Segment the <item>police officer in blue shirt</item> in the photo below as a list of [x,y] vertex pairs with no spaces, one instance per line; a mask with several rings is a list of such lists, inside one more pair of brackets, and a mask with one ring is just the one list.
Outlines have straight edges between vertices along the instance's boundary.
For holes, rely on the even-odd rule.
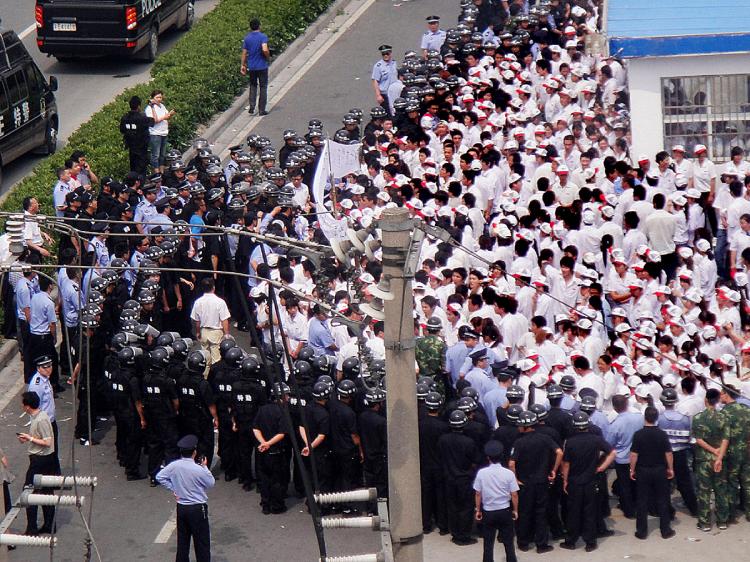
[[154,203],[157,198],[157,191],[154,185],[150,185],[143,188],[144,197],[138,204],[135,210],[134,221],[139,232],[147,234],[150,231],[151,225],[145,224],[152,221],[151,220],[157,213]]
[[107,238],[110,226],[104,222],[96,222],[91,228],[96,234],[90,241],[87,248],[88,252],[94,252],[95,264],[98,268],[103,269],[108,267],[110,262],[110,255],[106,243],[106,238]]
[[427,52],[430,50],[440,51],[446,37],[446,31],[439,29],[440,17],[435,15],[433,15],[426,18],[428,30],[424,32],[421,41],[421,46],[423,58],[427,58]]
[[34,367],[33,358],[30,354],[30,346],[29,342],[30,338],[29,326],[31,318],[31,298],[35,291],[33,283],[33,278],[37,276],[36,272],[30,270],[24,272],[22,277],[15,284],[16,311],[17,325],[17,332],[19,351],[24,362],[24,373],[26,378],[30,377]]
[[[30,357],[34,358],[44,356],[52,357],[53,364],[53,371],[50,379],[55,392],[60,388],[57,370],[57,362],[58,358],[55,346],[56,338],[57,320],[55,310],[55,305],[50,294],[55,283],[45,277],[41,277],[39,281],[41,290],[31,298],[31,310],[29,347]],[[34,367],[25,378],[25,382],[29,383]]]
[[188,560],[189,556],[191,537],[193,542],[197,562],[208,562],[210,558],[210,531],[207,501],[207,490],[214,486],[215,480],[207,465],[207,458],[195,456],[199,439],[194,435],[186,435],[177,442],[181,458],[170,463],[156,474],[156,479],[159,484],[172,491],[177,499],[177,560]]
[[392,58],[392,46],[384,44],[378,48],[381,54],[382,59],[375,63],[372,73],[372,86],[374,90],[377,103],[382,106],[385,110],[390,112],[387,92],[390,85],[397,80],[397,64]]
[[[672,448],[675,479],[677,487],[687,508],[694,517],[697,513],[697,499],[690,467],[692,461],[691,454],[691,419],[675,410],[675,406],[678,400],[678,395],[674,388],[668,387],[663,389],[660,399],[665,408],[664,413],[658,418],[657,426],[667,434]],[[675,509],[670,506],[672,511]]]
[[71,374],[77,363],[77,355],[75,351],[78,342],[79,322],[79,315],[83,300],[80,290],[81,269],[68,269],[67,274],[67,281],[59,284],[62,320],[64,324],[63,337],[61,348],[61,370],[65,373]]
[[231,186],[233,177],[238,173],[240,166],[237,159],[242,150],[242,145],[235,145],[230,147],[229,146],[230,156],[230,162],[226,166],[224,170],[224,177],[226,181],[227,185]]
[[55,449],[54,453],[56,462],[59,470],[58,426],[56,422],[56,409],[54,400],[55,396],[50,380],[53,370],[53,358],[47,355],[39,357],[35,359],[36,370],[29,383],[27,391],[36,393],[39,396],[40,402],[39,408],[47,414],[50,420],[53,431]]

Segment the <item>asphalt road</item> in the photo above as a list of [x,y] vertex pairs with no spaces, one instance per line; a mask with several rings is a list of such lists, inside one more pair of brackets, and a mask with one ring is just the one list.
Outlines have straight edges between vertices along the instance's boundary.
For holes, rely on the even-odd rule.
[[[58,149],[62,146],[69,136],[74,131],[94,113],[128,87],[149,80],[151,64],[122,58],[90,59],[61,64],[54,58],[40,53],[36,45],[36,33],[34,25],[34,3],[6,0],[2,5],[2,24],[4,28],[15,30],[23,39],[24,44],[46,77],[53,75],[58,78],[59,86],[56,96],[60,118],[60,125]],[[4,193],[31,171],[42,156],[27,154],[3,168],[3,176],[0,194]],[[181,36],[182,32],[171,30],[160,36],[160,54],[169,50]],[[197,19],[214,9],[219,0],[197,0],[195,4]]]

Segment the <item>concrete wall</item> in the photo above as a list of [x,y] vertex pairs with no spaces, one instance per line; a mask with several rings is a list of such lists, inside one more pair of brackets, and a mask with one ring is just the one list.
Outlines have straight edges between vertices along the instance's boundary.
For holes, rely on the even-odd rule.
[[644,153],[652,157],[659,151],[664,149],[664,131],[662,109],[661,78],[666,77],[743,74],[750,73],[750,53],[737,54],[706,55],[628,59],[628,73],[631,107],[631,123],[633,139],[631,154],[634,160],[640,155]]

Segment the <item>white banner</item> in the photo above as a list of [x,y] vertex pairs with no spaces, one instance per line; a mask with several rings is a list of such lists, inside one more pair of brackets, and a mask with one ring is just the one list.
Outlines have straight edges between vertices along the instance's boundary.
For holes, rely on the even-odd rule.
[[324,205],[326,194],[330,193],[331,185],[331,176],[336,183],[345,175],[359,170],[359,158],[360,144],[346,145],[326,140],[315,172],[312,188],[312,193],[315,200],[316,210],[321,228],[329,240],[336,240],[346,237],[347,222],[345,218],[335,219]]

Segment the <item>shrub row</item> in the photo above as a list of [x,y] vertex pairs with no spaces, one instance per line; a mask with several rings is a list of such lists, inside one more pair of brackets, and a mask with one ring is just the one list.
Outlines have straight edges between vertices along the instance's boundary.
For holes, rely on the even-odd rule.
[[[128,172],[128,159],[119,130],[120,117],[128,110],[128,99],[136,94],[146,101],[154,88],[164,90],[167,108],[176,110],[176,115],[170,122],[170,144],[179,148],[187,148],[200,124],[205,124],[215,114],[228,108],[247,83],[239,72],[241,42],[248,29],[249,18],[257,17],[262,21],[262,31],[268,35],[272,53],[279,53],[331,4],[333,0],[221,0],[217,7],[206,15],[167,52],[160,56],[153,66],[150,81],[129,88],[97,112],[69,137],[67,145],[58,149],[58,153],[44,159],[11,192],[0,208],[5,211],[19,210],[24,196],[38,197],[43,213],[52,213],[52,188],[56,180],[54,172],[76,148],[85,151],[92,168],[100,176],[122,177]],[[74,95],[74,92],[61,92],[57,95]]]

